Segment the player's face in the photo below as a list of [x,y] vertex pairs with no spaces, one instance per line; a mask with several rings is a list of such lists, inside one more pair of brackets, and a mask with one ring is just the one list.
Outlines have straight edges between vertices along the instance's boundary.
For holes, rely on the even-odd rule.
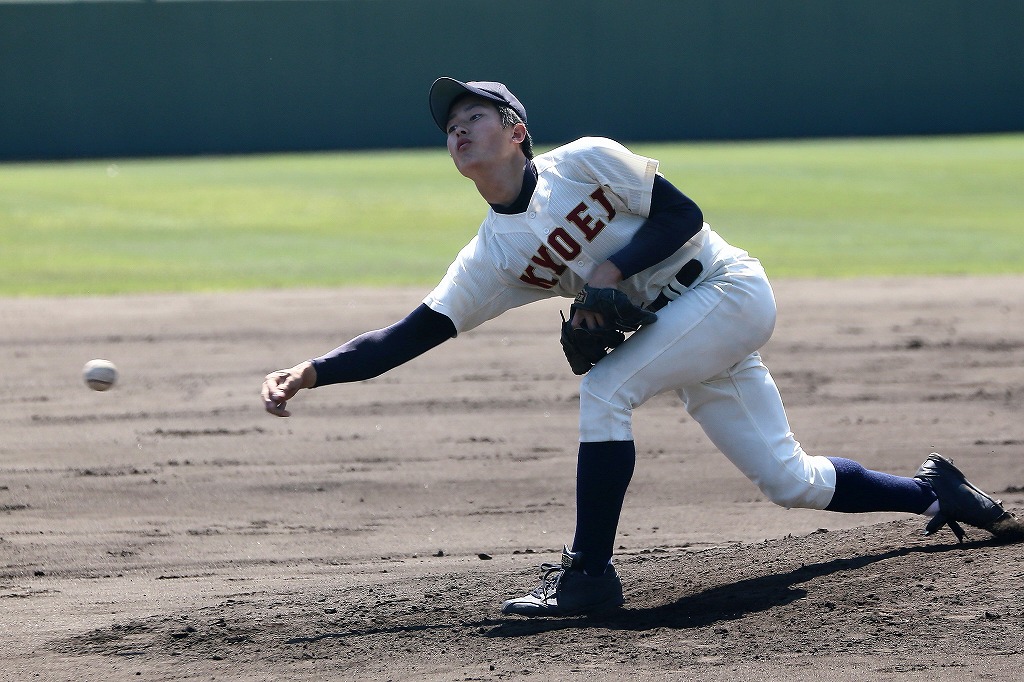
[[519,151],[518,143],[513,141],[514,131],[510,128],[502,128],[500,116],[496,107],[492,102],[481,97],[469,96],[457,101],[450,111],[447,129],[447,145],[455,165],[464,176],[472,177],[475,172],[496,162],[500,162]]

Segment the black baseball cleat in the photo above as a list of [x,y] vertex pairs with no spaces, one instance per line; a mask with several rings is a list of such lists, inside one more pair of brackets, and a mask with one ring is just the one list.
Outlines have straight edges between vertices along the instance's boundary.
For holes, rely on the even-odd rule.
[[502,613],[533,617],[556,617],[590,615],[611,611],[623,605],[624,600],[621,582],[612,565],[608,565],[604,573],[599,576],[588,575],[582,568],[581,553],[574,553],[564,546],[561,564],[546,563],[541,565],[541,582],[531,593],[525,596],[505,601],[502,607]]
[[933,452],[920,467],[914,477],[930,485],[938,499],[939,511],[926,526],[924,534],[931,535],[947,524],[962,544],[966,535],[959,522],[985,530],[993,534],[996,538],[1009,541],[1024,541],[1024,524],[1012,514],[1006,511],[999,500],[994,499],[969,482],[951,460]]

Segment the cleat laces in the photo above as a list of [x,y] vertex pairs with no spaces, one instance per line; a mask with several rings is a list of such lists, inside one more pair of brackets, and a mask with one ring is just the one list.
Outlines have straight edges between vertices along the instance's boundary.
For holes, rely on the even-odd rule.
[[540,568],[541,576],[541,582],[531,593],[532,596],[545,602],[550,598],[557,596],[557,591],[565,570],[562,564],[548,563],[543,563]]

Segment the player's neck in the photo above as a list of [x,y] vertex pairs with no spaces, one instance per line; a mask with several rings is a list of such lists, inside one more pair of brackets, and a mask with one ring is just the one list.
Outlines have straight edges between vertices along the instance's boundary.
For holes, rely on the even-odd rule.
[[523,186],[523,171],[526,161],[525,156],[519,154],[483,170],[472,178],[480,195],[490,204],[509,205],[517,199]]

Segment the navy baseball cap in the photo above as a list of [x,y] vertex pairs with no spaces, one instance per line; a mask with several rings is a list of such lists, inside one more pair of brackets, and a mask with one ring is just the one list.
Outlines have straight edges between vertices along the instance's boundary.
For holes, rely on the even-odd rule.
[[517,113],[525,124],[527,118],[525,108],[503,83],[484,81],[463,82],[447,77],[441,77],[434,82],[430,89],[429,100],[432,117],[437,125],[443,132],[447,132],[447,125],[448,117],[451,106],[455,100],[464,95],[471,94],[477,95],[500,104],[508,105]]

